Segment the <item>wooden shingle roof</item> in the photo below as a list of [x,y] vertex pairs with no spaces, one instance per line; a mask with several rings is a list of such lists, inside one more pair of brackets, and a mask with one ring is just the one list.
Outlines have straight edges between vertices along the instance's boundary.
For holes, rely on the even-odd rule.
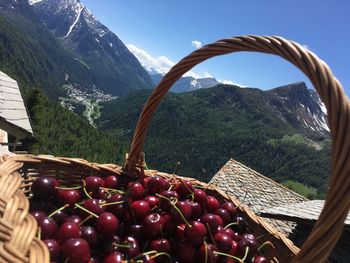
[[16,81],[4,73],[0,71],[0,128],[20,138],[22,138],[28,135],[33,135],[33,131],[31,125],[23,99],[20,90]]
[[[296,222],[313,224],[316,220],[317,221],[322,210],[324,205],[324,200],[313,200],[309,201],[306,201],[298,203],[285,204],[280,206],[266,208],[261,211],[261,215],[271,218],[275,218],[292,221]],[[346,227],[350,229],[350,213],[349,213],[344,223],[345,223]]]
[[[257,215],[266,208],[280,206],[284,204],[297,203],[309,200],[308,199],[300,195],[252,169],[232,159],[230,159],[218,172],[212,179],[210,183],[215,185],[220,188],[228,194],[236,197],[240,201],[251,208]],[[266,219],[281,232],[287,235],[291,233],[295,225],[294,223],[271,219]]]

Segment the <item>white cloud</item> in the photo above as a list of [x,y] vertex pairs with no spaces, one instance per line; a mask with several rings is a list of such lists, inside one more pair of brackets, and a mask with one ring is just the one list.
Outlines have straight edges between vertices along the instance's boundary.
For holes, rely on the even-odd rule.
[[30,0],[28,1],[30,5],[32,5],[38,2],[41,2],[43,0]]
[[194,48],[198,49],[202,47],[202,42],[197,40],[193,40],[191,43],[193,47],[196,47]]
[[[149,73],[154,74],[158,73],[163,75],[167,73],[176,63],[167,57],[165,56],[155,57],[150,54],[146,51],[132,44],[126,44],[127,48],[134,54],[141,64]],[[205,71],[203,74],[198,74],[192,71],[188,71],[184,76],[190,76],[197,79],[197,78],[212,77],[209,73]]]
[[217,81],[223,84],[229,85],[233,85],[241,87],[247,87],[240,84],[234,82],[230,80],[224,80],[218,79]]

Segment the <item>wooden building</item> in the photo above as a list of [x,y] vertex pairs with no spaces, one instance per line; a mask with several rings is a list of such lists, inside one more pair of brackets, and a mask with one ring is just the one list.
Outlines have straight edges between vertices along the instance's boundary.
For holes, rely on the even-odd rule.
[[9,153],[9,146],[16,146],[20,140],[25,138],[29,136],[33,136],[33,131],[28,113],[27,112],[23,98],[19,88],[17,82],[4,73],[0,71],[0,154]]

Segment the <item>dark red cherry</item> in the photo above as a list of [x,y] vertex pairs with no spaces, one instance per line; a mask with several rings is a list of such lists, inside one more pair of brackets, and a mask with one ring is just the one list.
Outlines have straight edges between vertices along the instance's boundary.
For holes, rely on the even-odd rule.
[[151,210],[152,210],[158,207],[160,201],[158,197],[156,196],[147,196],[143,199],[149,203]]
[[143,225],[133,224],[135,225],[131,225],[129,231],[130,235],[137,239],[137,240],[141,240],[144,238],[142,237],[143,231]]
[[150,178],[147,184],[148,186],[148,190],[153,194],[160,193],[163,191],[167,190],[170,186],[169,181],[161,177],[157,176]]
[[184,221],[183,216],[186,220],[190,220],[191,216],[191,206],[187,203],[189,202],[182,201],[178,201],[175,205],[177,209],[176,209],[173,207],[170,213],[171,213],[172,219],[179,223],[183,223]]
[[204,214],[200,219],[200,223],[201,221],[204,225],[209,226],[210,229],[212,233],[216,233],[218,229],[219,226],[221,226],[222,228],[223,224],[222,219],[218,216],[214,214]]
[[56,193],[56,198],[59,204],[60,205],[62,206],[66,204],[71,205],[69,206],[74,207],[74,204],[80,202],[80,201],[82,197],[80,191],[76,189],[58,189]]
[[58,225],[62,224],[68,216],[66,212],[65,214],[65,212],[61,210],[62,211],[57,211],[52,217]]
[[220,204],[218,200],[215,197],[211,196],[207,196],[207,204],[206,208],[208,212],[208,213],[212,213],[219,209],[220,208]]
[[220,208],[218,210],[214,211],[214,214],[219,215],[223,222],[223,226],[224,224],[225,226],[230,223],[231,223],[231,217],[229,213],[226,209]]
[[83,239],[79,238],[72,238],[68,240],[62,245],[62,250],[69,263],[84,263],[88,262],[91,256],[90,251],[90,249],[87,241]]
[[57,240],[61,242],[62,243],[71,238],[79,238],[80,236],[80,232],[79,227],[75,224],[71,222],[65,222],[67,223],[63,223],[58,229],[57,234]]
[[59,261],[59,259],[61,251],[61,247],[57,241],[53,239],[47,239],[42,241],[45,243],[49,250],[50,258],[51,261]]
[[194,221],[190,223],[192,224],[186,226],[184,232],[186,240],[197,245],[198,245],[202,244],[207,234],[206,226],[200,222],[196,221]]
[[155,250],[159,252],[163,252],[168,253],[170,252],[170,244],[168,240],[164,238],[160,238],[158,239],[152,240],[149,245],[149,249],[151,250]]
[[183,243],[186,239],[185,234],[186,224],[182,223],[184,224],[180,224],[176,226],[175,235],[175,236],[178,241],[183,241]]
[[139,200],[144,198],[146,194],[146,193],[145,189],[141,183],[136,182],[131,184],[128,189],[129,189],[129,196],[130,196],[132,200]]
[[36,178],[31,187],[31,191],[36,198],[43,198],[47,199],[53,196],[55,192],[55,187],[59,185],[58,181],[55,179],[56,178],[43,176],[41,177]]
[[247,233],[241,236],[241,240],[238,243],[238,251],[240,255],[244,255],[247,248],[249,249],[249,253],[250,255],[254,255],[256,252],[257,248],[257,244],[255,236]]
[[38,225],[40,226],[41,230],[41,238],[44,239],[52,239],[55,237],[57,229],[57,225],[55,221],[51,218],[47,217],[46,218],[42,218],[41,221],[38,221]]
[[134,217],[137,221],[142,221],[146,216],[150,214],[151,209],[149,203],[143,200],[138,200],[131,203],[131,210]]
[[37,223],[38,222],[47,217],[46,213],[45,213],[41,211],[33,211],[29,213],[36,219]]
[[99,245],[99,251],[102,251],[102,253],[107,255],[117,251],[119,249],[117,245],[121,243],[121,240],[119,236],[115,235],[113,237],[105,239],[102,239],[100,244]]
[[[82,205],[84,208],[97,215],[99,215],[105,212],[105,208],[101,206],[101,204],[99,200],[97,199],[88,199],[84,201]],[[86,217],[91,215],[87,212],[83,210],[81,210],[80,213],[83,216],[81,217]]]
[[199,203],[195,202],[191,200],[187,199],[186,202],[190,205],[191,209],[191,216],[192,220],[194,220],[198,219],[201,215],[202,209]]
[[231,244],[231,248],[229,252],[229,254],[234,256],[235,255],[237,254],[238,248],[238,244],[237,242],[233,240]]
[[[160,207],[162,211],[166,211],[169,212],[173,206],[170,204],[169,200],[174,201],[178,200],[179,198],[179,196],[177,192],[170,190],[165,190],[167,191],[163,191],[159,194],[161,195],[160,200]],[[163,198],[164,197],[166,198]]]
[[182,180],[178,186],[177,185],[176,191],[182,198],[187,197],[189,195],[194,194],[195,190],[195,189],[190,181],[186,180]]
[[120,252],[113,252],[109,254],[105,257],[105,258],[103,262],[104,263],[121,263],[125,262],[124,259],[124,255]]
[[225,202],[221,205],[221,209],[222,208],[228,211],[232,219],[233,218],[237,215],[237,210],[235,205],[231,202]]
[[105,183],[103,179],[99,177],[95,176],[90,176],[85,179],[85,187],[88,193],[92,193],[93,196],[97,197],[98,191],[100,187],[104,187],[105,185]]
[[116,176],[112,175],[107,177],[106,177],[104,181],[105,181],[105,187],[108,188],[112,189],[116,189],[118,185],[118,180]]
[[227,252],[231,250],[232,244],[232,240],[228,235],[221,233],[216,233],[214,236],[214,240],[216,245],[219,250],[219,251],[223,252]]
[[197,254],[198,258],[198,262],[203,263],[215,263],[218,261],[219,257],[215,252],[219,251],[218,250],[216,246],[212,244],[203,244],[200,248]]
[[138,242],[134,237],[128,236],[124,238],[121,243],[124,246],[120,248],[128,258],[131,258],[136,256],[139,254],[140,250]]
[[96,224],[96,228],[99,234],[104,238],[111,237],[117,233],[119,225],[119,221],[112,213],[108,212],[105,212],[101,214],[97,220]]
[[95,248],[98,243],[98,236],[97,232],[95,228],[91,226],[81,226],[80,229],[80,234],[81,238],[85,239],[89,244],[90,249],[91,248]]
[[192,244],[185,242],[178,242],[176,245],[176,255],[178,260],[177,262],[191,263],[196,262],[196,251]]
[[72,215],[70,216],[65,218],[64,221],[64,222],[68,222],[76,224],[78,227],[81,224],[82,220],[80,216],[76,215]]
[[268,263],[268,261],[266,257],[262,256],[255,256],[253,262],[254,263]]
[[[112,213],[118,217],[120,217],[124,214],[126,210],[126,205],[123,203],[119,203],[121,204],[108,205],[106,210]],[[113,194],[107,201],[107,203],[112,203],[124,201],[125,197],[119,194]]]
[[150,238],[154,238],[160,236],[163,230],[164,230],[164,226],[165,222],[163,218],[160,214],[156,213],[153,213],[145,217],[144,221],[143,219],[144,231],[145,235]]
[[207,196],[206,194],[203,190],[199,189],[195,189],[194,192],[194,201],[198,202],[202,207],[203,208],[205,208],[207,204]]

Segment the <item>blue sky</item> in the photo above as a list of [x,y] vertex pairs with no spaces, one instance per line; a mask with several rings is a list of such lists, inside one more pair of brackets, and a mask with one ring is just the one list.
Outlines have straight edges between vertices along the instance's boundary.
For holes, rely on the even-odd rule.
[[[297,42],[308,47],[327,63],[341,82],[347,93],[350,97],[350,38],[350,1],[346,0],[304,0],[284,1],[266,0],[262,1],[224,0],[217,1],[201,0],[182,0],[172,1],[156,0],[148,1],[136,0],[132,1],[110,0],[82,0],[86,7],[93,12],[96,17],[109,28],[126,44],[151,56],[156,62],[160,62],[166,66],[181,59],[195,49],[192,41],[198,41],[205,44],[227,37],[247,34],[268,35],[279,35]],[[193,69],[196,75],[203,76],[210,75],[222,81],[227,80],[246,86],[268,89],[298,81],[306,81],[311,89],[311,85],[300,71],[290,64],[275,56],[253,53],[245,53],[241,52],[212,59]]]

